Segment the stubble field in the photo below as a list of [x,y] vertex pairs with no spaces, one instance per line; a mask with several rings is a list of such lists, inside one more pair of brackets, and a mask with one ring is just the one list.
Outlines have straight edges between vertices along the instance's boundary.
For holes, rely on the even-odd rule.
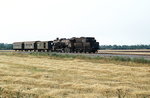
[[136,50],[98,50],[98,53],[103,54],[115,54],[118,55],[116,54],[120,55],[118,54],[123,55],[137,55],[150,56],[150,49],[138,49]]
[[2,54],[0,57],[0,98],[13,98],[11,97],[20,98],[76,98],[150,98],[150,66],[144,65],[139,63],[135,64],[126,65],[125,63],[114,63],[98,61],[91,61],[80,59],[56,58],[44,56],[19,55],[6,55]]

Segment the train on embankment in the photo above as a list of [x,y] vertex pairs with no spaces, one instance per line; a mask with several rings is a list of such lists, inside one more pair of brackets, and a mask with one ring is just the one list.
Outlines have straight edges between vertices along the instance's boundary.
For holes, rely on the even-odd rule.
[[97,51],[99,48],[99,41],[98,43],[94,37],[82,37],[76,38],[78,37],[73,37],[71,38],[60,38],[62,39],[57,38],[56,40],[48,41],[32,41],[18,42],[14,42],[13,45],[13,50],[18,51],[29,51],[46,52],[58,52],[75,53],[93,53],[97,52]]

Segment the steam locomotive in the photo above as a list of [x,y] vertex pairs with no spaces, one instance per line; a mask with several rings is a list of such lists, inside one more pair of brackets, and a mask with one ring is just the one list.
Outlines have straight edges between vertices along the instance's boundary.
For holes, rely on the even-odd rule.
[[78,37],[73,37],[68,39],[64,38],[58,39],[60,38],[58,38],[52,41],[34,41],[18,42],[14,42],[13,45],[13,49],[16,51],[34,51],[43,52],[41,51],[46,52],[59,52],[76,53],[83,53],[81,52],[88,53],[92,53],[90,52],[94,53],[97,52],[98,48],[99,50],[99,41],[98,43],[94,37],[82,37],[76,38]]

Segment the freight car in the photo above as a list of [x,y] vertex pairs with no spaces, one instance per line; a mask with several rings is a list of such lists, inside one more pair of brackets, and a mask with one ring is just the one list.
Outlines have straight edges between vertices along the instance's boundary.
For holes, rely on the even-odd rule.
[[24,42],[17,42],[13,43],[13,49],[15,50],[19,50],[20,51],[24,50]]
[[69,39],[63,38],[59,39],[58,37],[56,40],[50,41],[37,41],[21,42],[17,42],[13,43],[13,49],[17,51],[40,51],[38,52],[45,51],[60,52],[68,52],[66,53],[75,52],[80,52],[80,53],[82,52],[87,53],[85,52],[91,53],[91,52],[95,53],[99,48],[99,43],[97,42],[96,41],[94,37],[82,37],[78,38],[74,37]]
[[48,51],[46,52],[52,51],[52,49],[53,41],[41,41],[37,42],[37,48],[38,52],[42,52],[41,51],[45,52]]
[[24,50],[27,51],[36,51],[37,49],[37,43],[41,41],[27,41],[29,42],[24,42]]

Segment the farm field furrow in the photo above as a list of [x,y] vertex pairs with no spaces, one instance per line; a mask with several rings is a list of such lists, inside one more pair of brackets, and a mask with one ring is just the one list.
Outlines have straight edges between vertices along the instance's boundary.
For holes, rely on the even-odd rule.
[[125,98],[139,98],[150,98],[150,66],[139,65],[137,66],[129,66],[117,64],[106,62],[105,63],[91,62],[85,60],[77,59],[59,59],[41,56],[32,56],[28,55],[24,56],[0,55],[0,98],[6,97],[9,98],[16,97],[23,98],[21,97],[28,98],[54,98],[82,98]]

